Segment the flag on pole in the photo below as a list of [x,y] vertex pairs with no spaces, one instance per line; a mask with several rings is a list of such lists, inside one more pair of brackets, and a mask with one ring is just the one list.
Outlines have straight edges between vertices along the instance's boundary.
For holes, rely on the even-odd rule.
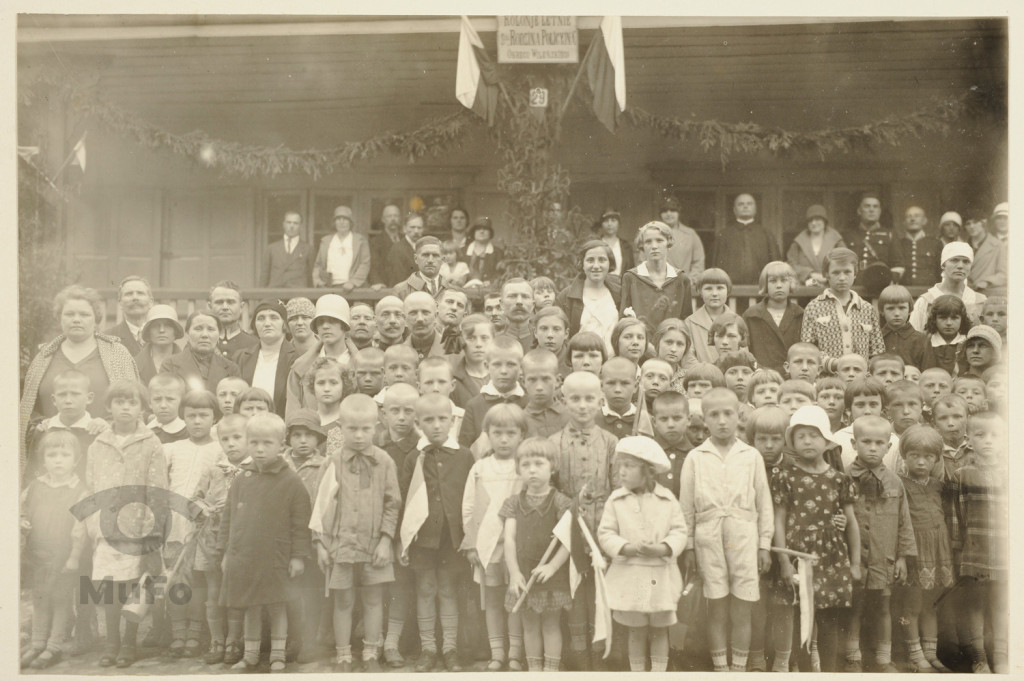
[[340,487],[338,482],[333,459],[328,459],[327,463],[317,489],[313,504],[311,516],[308,526],[310,530],[318,534],[322,534],[330,530],[337,512],[337,497]]
[[471,24],[467,16],[463,15],[461,21],[455,95],[462,104],[487,120],[488,125],[492,125],[498,99],[498,92],[496,67],[487,54],[477,33]]
[[809,559],[802,557],[798,557],[796,575],[798,580],[800,613],[800,643],[809,651],[811,647],[815,610],[814,605],[813,570],[814,559]]
[[573,545],[572,538],[573,533],[572,528],[572,512],[570,508],[562,516],[552,531],[553,534],[566,549],[569,553],[570,595],[575,598],[575,593],[582,579],[582,577],[573,558],[572,545]]
[[17,155],[26,161],[30,161],[32,158],[40,153],[40,148],[37,146],[17,146]]
[[593,108],[596,116],[613,134],[616,130],[619,117],[626,107],[626,92],[621,16],[605,16],[585,58],[585,65],[588,81],[593,94]]
[[75,145],[73,151],[75,162],[82,170],[84,172],[86,168],[86,151],[85,142],[87,133],[83,133],[83,135]]
[[425,483],[423,468],[424,454],[419,451],[407,495],[405,510],[400,529],[400,537],[403,554],[407,554],[409,547],[429,515],[428,492]]
[[593,642],[605,641],[605,650],[602,658],[607,659],[611,651],[613,630],[611,610],[608,604],[605,572],[608,566],[590,531],[582,517],[577,516],[577,521],[582,536],[590,548],[592,565],[595,581],[595,620]]

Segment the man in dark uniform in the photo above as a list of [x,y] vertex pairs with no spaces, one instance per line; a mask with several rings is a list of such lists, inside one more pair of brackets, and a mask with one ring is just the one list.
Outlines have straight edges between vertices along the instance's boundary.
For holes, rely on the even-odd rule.
[[893,237],[891,231],[883,229],[879,221],[882,210],[880,199],[876,193],[865,193],[862,197],[857,212],[859,219],[858,225],[844,233],[843,239],[849,249],[857,254],[858,259],[856,284],[868,286],[875,294],[891,281],[891,272],[884,272],[876,265],[880,263],[886,268],[892,268],[894,259]]
[[221,322],[221,337],[218,343],[218,351],[225,357],[233,361],[236,353],[241,349],[258,345],[260,341],[257,337],[246,332],[241,327],[240,323],[242,308],[242,298],[239,285],[231,281],[226,280],[215,283],[211,288],[208,301],[210,308]]
[[712,267],[720,268],[727,272],[733,284],[757,284],[762,269],[768,262],[782,260],[779,247],[774,237],[767,232],[756,217],[757,208],[755,199],[752,195],[744,193],[737,196],[733,204],[734,217],[715,236],[711,259]]
[[389,272],[388,263],[388,253],[392,246],[402,238],[401,221],[401,210],[398,205],[391,203],[383,208],[381,219],[384,228],[380,232],[370,237],[371,266],[369,278],[369,283],[373,289],[378,290],[386,287]]
[[941,267],[939,261],[943,246],[939,238],[926,234],[925,229],[928,221],[924,210],[917,206],[911,206],[906,210],[904,220],[904,234],[894,239],[892,269],[893,274],[898,275],[898,282],[906,286],[915,286],[930,287],[937,283],[941,276]]

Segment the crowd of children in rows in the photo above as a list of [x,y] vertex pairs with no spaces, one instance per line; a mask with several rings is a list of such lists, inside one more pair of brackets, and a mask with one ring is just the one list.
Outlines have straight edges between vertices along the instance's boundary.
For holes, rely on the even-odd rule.
[[[461,324],[464,355],[420,360],[410,345],[358,351],[347,369],[331,358],[318,359],[305,378],[318,406],[277,417],[270,396],[236,378],[223,379],[216,392],[188,391],[181,378],[161,372],[145,386],[119,380],[105,392],[110,422],[87,418],[92,395],[87,376],[72,370],[57,376],[52,392],[59,413],[33,432],[34,477],[22,494],[24,576],[32,592],[33,629],[23,648],[22,665],[45,669],[69,652],[72,626],[79,644],[89,645],[95,614],[83,593],[113,595],[101,603],[107,627],[100,665],[126,667],[136,660],[139,617],[123,611],[148,575],[186,583],[191,597],[179,603],[167,594],[153,610],[153,641],[165,635],[169,654],[252,670],[268,648],[271,671],[283,671],[290,656],[313,660],[331,631],[337,671],[404,666],[399,646],[405,624],[414,617],[420,640],[416,671],[460,671],[459,624],[467,602],[483,611],[492,670],[590,668],[597,581],[586,556],[598,552],[616,631],[625,628],[629,669],[663,671],[681,652],[688,627],[703,626],[714,670],[790,670],[797,599],[794,554],[814,554],[815,642],[799,656],[800,669],[861,671],[861,623],[873,634],[873,671],[896,671],[891,661],[892,615],[897,614],[911,665],[916,670],[944,670],[936,645],[940,636],[962,647],[976,671],[1006,671],[1007,499],[1005,406],[1005,300],[990,298],[977,326],[954,295],[932,302],[925,335],[908,328],[911,295],[899,285],[883,290],[873,322],[850,321],[850,286],[838,286],[803,310],[788,301],[791,272],[785,263],[770,263],[762,274],[764,301],[741,317],[725,310],[728,276],[708,269],[698,282],[703,314],[662,321],[649,343],[644,323],[625,317],[613,331],[613,358],[600,338],[583,332],[565,341],[565,312],[545,306],[536,316],[538,347],[527,352],[483,315],[467,315]],[[806,322],[799,341],[777,333],[783,316],[810,315],[825,328],[832,314],[844,320],[839,337],[817,336]],[[592,542],[569,549],[551,539],[565,512],[581,520]],[[560,344],[540,331],[561,324]],[[353,632],[362,629],[361,656],[353,653]],[[706,599],[706,609],[685,606],[698,593]]]

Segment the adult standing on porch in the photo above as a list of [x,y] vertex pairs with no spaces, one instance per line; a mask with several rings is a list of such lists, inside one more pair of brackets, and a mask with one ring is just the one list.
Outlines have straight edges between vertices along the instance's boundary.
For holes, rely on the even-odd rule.
[[106,330],[106,334],[119,338],[131,356],[138,354],[145,342],[142,336],[142,328],[145,324],[147,314],[154,303],[152,292],[149,282],[143,277],[136,275],[129,275],[122,280],[118,289],[118,301],[123,317],[120,323]]
[[306,389],[303,378],[319,357],[334,357],[347,372],[351,356],[357,352],[355,346],[346,338],[350,327],[350,310],[348,302],[338,294],[324,294],[317,301],[311,327],[319,340],[317,344],[293,362],[287,378],[286,415],[291,415],[296,409],[305,408],[316,409],[316,402],[312,391]]
[[1007,283],[1007,252],[1006,243],[989,233],[986,228],[985,221],[981,214],[967,213],[965,228],[970,244],[974,250],[974,259],[968,279],[968,286],[988,296],[997,295],[1005,295]]
[[390,248],[402,238],[401,227],[401,209],[395,203],[390,203],[384,206],[381,216],[382,230],[371,238],[369,242],[371,254],[371,265],[369,280],[372,289],[377,290],[384,288],[388,284],[389,270],[387,259]]
[[104,416],[105,409],[102,397],[110,383],[119,380],[139,380],[136,365],[128,351],[115,337],[97,332],[96,328],[103,315],[103,300],[94,289],[71,285],[60,291],[54,299],[54,312],[60,324],[61,334],[43,346],[31,363],[26,374],[20,406],[20,470],[24,471],[26,459],[25,439],[30,425],[43,418],[50,418],[58,413],[52,396],[55,377],[68,370],[74,369],[86,375],[90,382],[89,390],[97,396],[90,406],[91,415],[98,417]]
[[787,252],[787,261],[793,268],[796,274],[796,284],[811,286],[824,286],[827,282],[824,272],[824,259],[833,248],[846,247],[838,231],[829,226],[827,212],[822,205],[812,205],[807,209],[805,217],[806,228],[795,237]]
[[862,272],[875,262],[880,262],[890,267],[892,263],[892,233],[881,226],[880,221],[882,207],[879,196],[874,193],[864,193],[857,209],[858,224],[844,234],[843,238],[848,248],[858,256],[857,271]]
[[668,225],[658,221],[651,221],[638,230],[635,242],[636,251],[643,253],[645,260],[626,273],[622,281],[620,308],[624,315],[631,315],[644,322],[647,328],[647,338],[653,338],[656,330],[664,319],[672,317],[684,319],[692,313],[690,279],[665,260],[672,243],[672,234]]
[[604,209],[600,218],[592,227],[595,237],[605,243],[611,252],[614,263],[608,273],[620,276],[635,265],[632,245],[626,240],[619,237],[619,232],[621,221],[621,213],[614,208],[610,207]]
[[452,209],[450,216],[450,241],[453,243],[458,261],[466,261],[465,251],[469,243],[468,236],[469,218],[468,213],[463,207],[456,207]]
[[[436,299],[447,287],[447,282],[439,275],[442,262],[442,243],[438,238],[431,236],[419,237],[414,246],[414,263],[415,271],[404,280],[394,286],[393,292],[395,296],[403,300],[411,293],[415,291],[425,291]],[[422,218],[418,218],[420,222],[422,230]]]
[[242,298],[240,287],[231,280],[222,280],[211,287],[208,300],[211,310],[219,320],[220,338],[216,348],[225,358],[232,359],[241,349],[258,345],[258,339],[241,328],[240,323],[242,308]]
[[[391,246],[386,255],[388,272],[387,284],[393,287],[403,281],[416,271],[416,244],[423,234],[425,222],[421,214],[411,213],[406,217],[402,238]],[[440,261],[437,267],[440,268]]]
[[259,345],[241,350],[236,357],[242,377],[251,387],[264,389],[273,399],[275,412],[283,418],[285,411],[288,373],[296,356],[294,349],[285,336],[287,311],[285,305],[280,300],[266,300],[260,302],[255,309],[251,324],[252,329],[259,339]]
[[351,208],[347,206],[337,206],[333,218],[336,234],[323,236],[313,269],[314,286],[340,287],[345,294],[354,288],[363,286],[366,282],[371,266],[371,256],[369,244],[364,236],[353,231],[354,218]]
[[734,217],[716,235],[711,257],[712,266],[726,271],[734,284],[756,284],[763,267],[769,262],[781,259],[779,248],[773,236],[768,233],[757,219],[757,206],[754,197],[750,194],[744,193],[737,196],[733,204]]
[[904,222],[904,234],[893,240],[892,258],[892,274],[900,275],[898,281],[905,286],[932,286],[939,280],[941,271],[939,259],[943,246],[938,237],[928,235],[925,231],[928,221],[924,210],[917,206],[911,206],[905,211]]
[[[685,274],[693,284],[705,268],[705,251],[701,240],[696,231],[680,222],[681,204],[678,198],[674,196],[668,196],[663,201],[660,210],[661,221],[670,227],[671,235],[671,240],[666,261],[677,270]],[[633,266],[623,266],[621,273],[629,271]]]
[[296,211],[289,211],[284,214],[282,229],[284,238],[271,244],[267,247],[261,272],[260,285],[265,288],[304,288],[310,286],[313,255],[312,246],[301,236],[302,216]]

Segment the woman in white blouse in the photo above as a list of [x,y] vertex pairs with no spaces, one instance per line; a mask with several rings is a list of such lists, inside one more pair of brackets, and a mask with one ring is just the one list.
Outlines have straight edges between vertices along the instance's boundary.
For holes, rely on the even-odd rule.
[[611,356],[611,332],[619,318],[618,308],[620,300],[621,283],[618,276],[611,273],[616,263],[614,254],[608,244],[598,239],[591,239],[581,247],[580,274],[564,289],[556,297],[555,303],[565,311],[569,318],[569,338],[581,330],[594,332],[604,340]]
[[286,319],[287,315],[284,303],[278,300],[265,300],[258,304],[251,319],[252,330],[259,338],[259,344],[239,351],[234,359],[240,368],[242,378],[248,382],[250,386],[265,389],[273,398],[275,412],[284,418],[288,374],[296,355],[293,347],[286,337],[287,330]]

